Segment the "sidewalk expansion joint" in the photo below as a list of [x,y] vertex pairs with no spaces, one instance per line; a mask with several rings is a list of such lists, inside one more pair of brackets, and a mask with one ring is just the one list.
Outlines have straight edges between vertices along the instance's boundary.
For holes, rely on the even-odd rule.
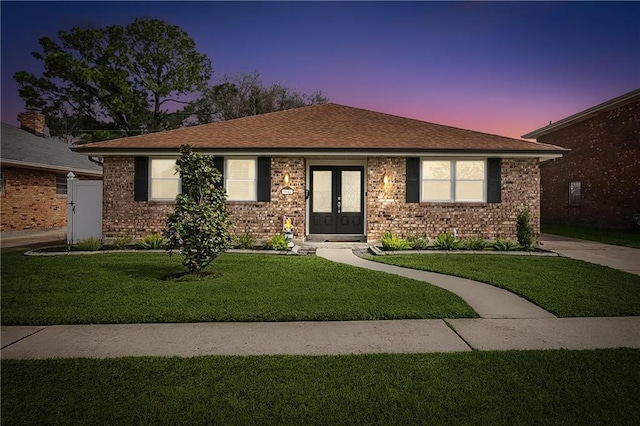
[[31,336],[49,327],[50,326],[43,326],[43,327],[23,337],[8,344],[4,346],[0,347],[0,350],[7,348]]
[[454,326],[447,321],[447,320],[443,318],[442,320],[448,328],[452,330],[472,351],[477,351],[477,349],[472,346],[460,333],[458,333]]

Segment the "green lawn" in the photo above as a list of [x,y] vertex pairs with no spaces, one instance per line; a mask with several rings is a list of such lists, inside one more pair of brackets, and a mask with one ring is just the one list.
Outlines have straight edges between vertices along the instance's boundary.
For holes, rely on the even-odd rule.
[[625,231],[601,229],[559,224],[542,223],[541,226],[541,233],[555,234],[569,237],[594,241],[608,244],[624,246],[640,249],[640,233],[633,233],[633,231]]
[[199,280],[163,281],[162,276],[181,270],[179,256],[170,257],[160,253],[131,253],[40,257],[29,257],[14,253],[2,254],[2,325],[33,325],[56,324],[235,321],[349,320],[477,317],[476,313],[459,297],[442,289],[414,280],[334,263],[317,257],[226,254],[217,259],[208,269],[221,273],[222,277]]
[[507,289],[524,297],[556,315],[564,317],[579,316],[615,316],[640,315],[640,276],[602,266],[568,258],[552,257],[489,255],[451,255],[429,254],[418,255],[369,256],[370,260],[406,267],[449,274],[484,282]]
[[640,351],[629,349],[587,351],[561,351],[477,352],[445,354],[358,355],[306,357],[287,356],[164,358],[127,358],[104,360],[77,359],[33,361],[2,361],[2,425],[34,424],[223,424],[227,425],[266,424],[290,425],[363,424],[481,424],[492,425],[589,424],[640,425]]

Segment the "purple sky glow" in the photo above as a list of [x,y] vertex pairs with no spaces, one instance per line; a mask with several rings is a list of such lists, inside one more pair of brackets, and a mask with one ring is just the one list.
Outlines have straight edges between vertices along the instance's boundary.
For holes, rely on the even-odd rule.
[[137,18],[157,18],[182,27],[196,42],[198,50],[208,55],[214,68],[213,84],[223,75],[259,71],[265,83],[276,81],[305,92],[321,90],[332,102],[479,131],[516,137],[640,87],[640,2],[160,2],[1,2],[2,121],[17,125],[17,115],[24,109],[12,76],[18,70],[41,71],[41,64],[29,54],[39,49],[38,38],[77,26],[125,25]]

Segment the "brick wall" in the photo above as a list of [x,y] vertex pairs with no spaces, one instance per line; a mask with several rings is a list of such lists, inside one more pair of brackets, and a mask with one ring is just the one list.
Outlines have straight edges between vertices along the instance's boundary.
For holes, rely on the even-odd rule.
[[[502,204],[472,203],[405,203],[405,173],[406,163],[404,158],[381,158],[373,157],[368,159],[367,174],[368,197],[367,202],[368,240],[376,240],[388,229],[404,237],[423,232],[433,238],[439,233],[456,229],[461,237],[478,237],[493,239],[498,237],[515,239],[516,214],[526,206],[531,210],[535,232],[539,234],[539,172],[537,159],[504,159],[502,163]],[[231,232],[238,235],[248,231],[258,238],[268,238],[282,231],[282,216],[286,214],[295,217],[295,237],[302,237],[305,231],[305,200],[304,196],[306,165],[305,159],[301,157],[274,157],[271,161],[271,202],[228,202],[228,209],[231,214],[233,224]],[[135,238],[162,231],[166,222],[166,215],[173,209],[173,203],[144,201],[133,202],[133,157],[104,157],[104,191],[103,236],[107,238],[122,235],[129,235]],[[294,195],[282,195],[283,179],[287,171],[291,178],[290,186],[294,189]],[[386,170],[390,178],[390,184],[385,189],[381,177]]]
[[[486,239],[505,238],[516,240],[516,218],[518,213],[526,207],[530,208],[535,234],[539,235],[539,171],[537,159],[502,159],[502,203],[406,203],[405,181],[406,159],[400,158],[373,157],[368,159],[367,176],[368,190],[367,209],[368,233],[367,237],[369,241],[379,239],[383,233],[390,230],[402,238],[417,234],[425,234],[432,239],[442,232],[452,232],[455,227],[460,238],[480,237]],[[386,189],[381,178],[385,170],[391,179]]]
[[[632,216],[640,212],[640,102],[638,101],[601,114],[588,120],[575,124],[539,138],[540,142],[548,143],[572,149],[563,157],[541,166],[542,206],[542,221],[577,224],[613,228],[632,228]],[[568,206],[569,183],[573,181],[581,182],[582,201],[580,206]]]
[[13,231],[35,229],[61,228],[66,226],[66,217],[67,195],[56,195],[56,172],[10,167],[3,167],[5,184],[4,190],[0,195],[1,210],[0,231]]
[[[305,207],[304,191],[305,185],[305,159],[292,157],[280,158],[273,157],[271,163],[272,178],[271,183],[271,202],[228,202],[228,210],[231,214],[233,225],[231,231],[233,235],[249,232],[258,238],[268,238],[282,231],[282,216],[286,214],[295,217],[295,228],[294,233],[296,237],[303,236],[305,227],[304,217]],[[165,228],[167,214],[173,210],[174,202],[133,201],[134,167],[134,157],[112,157],[108,156],[104,158],[103,174],[104,178],[103,195],[103,237],[108,238],[123,235],[139,238],[149,234],[161,232]],[[281,195],[284,176],[287,171],[291,178],[290,185],[294,190],[294,195]]]

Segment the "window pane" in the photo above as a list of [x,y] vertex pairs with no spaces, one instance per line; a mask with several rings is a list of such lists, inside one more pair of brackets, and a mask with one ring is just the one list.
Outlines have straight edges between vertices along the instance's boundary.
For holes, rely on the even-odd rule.
[[243,180],[227,180],[227,184],[226,188],[227,194],[227,199],[231,201],[256,201],[256,186],[255,181]]
[[576,181],[574,182],[570,182],[569,191],[569,204],[572,205],[579,205],[581,201],[581,183],[580,181]]
[[151,178],[174,178],[178,179],[179,175],[176,170],[176,159],[151,159]]
[[480,180],[484,180],[485,175],[484,166],[484,161],[456,161],[456,179]]
[[67,188],[67,178],[65,174],[56,174],[56,194],[61,195],[66,195],[68,191]]
[[451,201],[451,181],[422,181],[422,199],[426,201]]
[[342,212],[361,212],[361,171],[342,171],[341,178],[341,188]]
[[233,160],[227,160],[227,170],[225,171],[228,179],[255,179],[256,173],[256,159],[235,159]]
[[313,196],[313,213],[330,213],[332,210],[332,202],[331,198],[332,194],[332,171],[321,171],[313,170],[313,186],[312,190]]
[[422,179],[450,179],[451,175],[451,161],[423,161],[423,174]]
[[484,197],[483,195],[484,181],[456,181],[456,201],[473,202],[473,201],[482,202]]
[[175,199],[179,191],[179,179],[152,179],[151,186],[151,199]]

